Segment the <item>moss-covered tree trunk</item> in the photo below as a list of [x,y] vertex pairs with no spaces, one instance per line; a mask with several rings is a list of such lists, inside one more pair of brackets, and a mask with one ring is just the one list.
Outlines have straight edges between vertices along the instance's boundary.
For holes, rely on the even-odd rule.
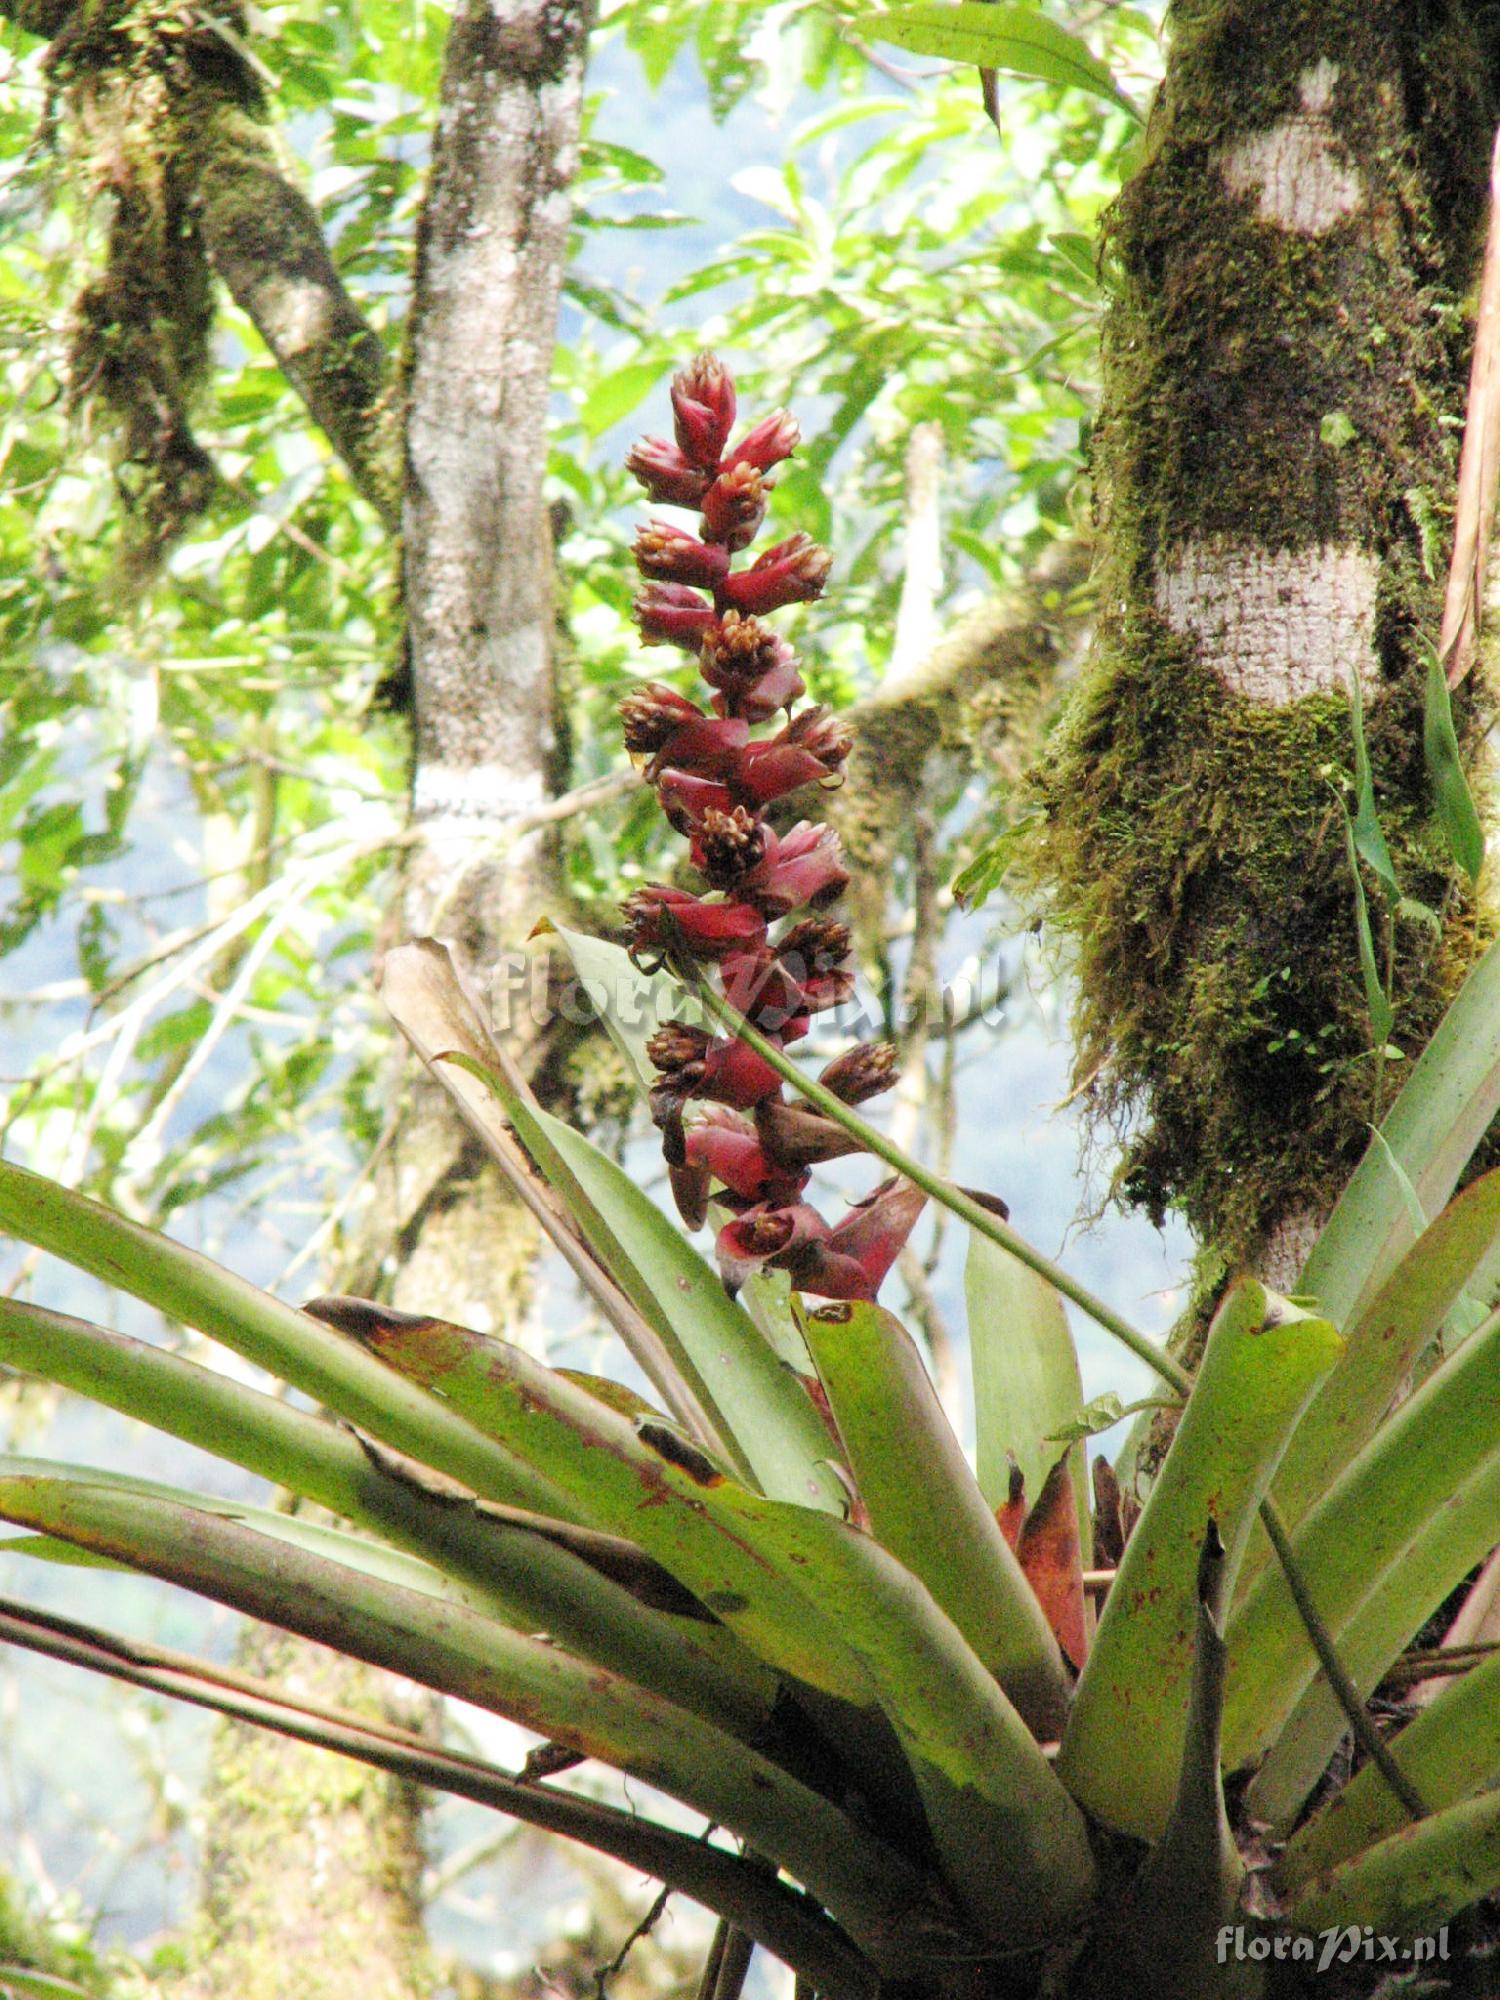
[[[1272,1282],[1290,1283],[1313,1225],[1350,1171],[1401,1065],[1378,1054],[1361,976],[1342,808],[1352,804],[1351,682],[1361,684],[1380,815],[1411,910],[1389,919],[1371,883],[1377,944],[1394,984],[1394,1045],[1413,1058],[1476,951],[1476,913],[1434,823],[1421,746],[1426,647],[1440,623],[1472,328],[1465,307],[1482,248],[1498,47],[1492,7],[1460,0],[1182,0],[1171,10],[1169,69],[1146,134],[1143,163],[1109,215],[1101,254],[1108,291],[1103,405],[1093,447],[1103,603],[1091,667],[1041,776],[1046,812],[1037,858],[1057,926],[1075,942],[1079,977],[1078,1062],[1100,1116],[1128,1133],[1118,1191],[1156,1215],[1173,1205],[1225,1265],[1251,1261]],[[1474,752],[1484,695],[1472,679],[1456,699],[1460,737]]]
[[[587,12],[583,6],[475,1],[454,17],[410,319],[404,572],[415,721],[410,851],[390,935],[442,935],[482,990],[554,896],[552,853],[536,814],[552,795],[557,769],[550,530],[543,499],[548,391],[581,106]],[[195,2000],[400,2000],[432,1991],[415,1888],[421,1860],[420,1799],[372,1771],[234,1727],[224,1731],[215,1775]],[[336,1283],[477,1327],[512,1330],[527,1303],[534,1234],[438,1091],[405,1068],[391,1083],[407,1093],[368,1212]],[[305,1642],[257,1629],[246,1636],[253,1670],[305,1682],[342,1707],[377,1701],[382,1680]],[[535,1076],[545,1059],[545,1022],[528,1017],[526,981],[512,987],[508,1041]]]

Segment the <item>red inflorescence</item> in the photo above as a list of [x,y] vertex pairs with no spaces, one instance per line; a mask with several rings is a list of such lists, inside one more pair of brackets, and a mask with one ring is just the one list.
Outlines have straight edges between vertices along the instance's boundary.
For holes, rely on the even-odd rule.
[[[699,656],[713,714],[658,682],[644,681],[619,705],[628,750],[641,758],[666,818],[687,840],[704,893],[650,884],[626,903],[632,957],[656,965],[672,950],[717,969],[726,999],[782,1049],[804,1036],[814,1015],[839,1005],[853,990],[848,928],[823,914],[849,882],[833,830],[802,820],[781,833],[765,817],[768,806],[808,787],[840,784],[851,745],[844,725],[819,706],[791,713],[806,689],[792,645],[763,621],[780,608],[820,597],[831,566],[828,552],[804,533],[793,534],[737,570],[732,561],[760,531],[776,467],[793,453],[801,435],[791,415],[775,410],[731,444],[737,409],[734,379],[717,357],[704,354],[680,371],[670,389],[676,442],[645,438],[626,461],[654,502],[697,510],[698,533],[654,519],[640,529],[633,552],[646,584],[635,604],[644,643],[676,645]],[[906,1181],[887,1182],[832,1228],[803,1198],[811,1167],[858,1148],[833,1120],[786,1096],[779,1074],[745,1042],[680,1024],[659,1030],[647,1047],[659,1077],[651,1099],[679,1208],[690,1227],[700,1226],[711,1198],[733,1214],[717,1239],[720,1269],[731,1290],[763,1266],[786,1271],[798,1289],[835,1299],[872,1299],[911,1231],[924,1198]],[[861,1103],[895,1081],[894,1048],[872,1042],[853,1049],[824,1071],[823,1082],[849,1104]],[[750,733],[780,714],[783,726],[760,739]],[[772,938],[769,926],[808,910],[781,933]]]

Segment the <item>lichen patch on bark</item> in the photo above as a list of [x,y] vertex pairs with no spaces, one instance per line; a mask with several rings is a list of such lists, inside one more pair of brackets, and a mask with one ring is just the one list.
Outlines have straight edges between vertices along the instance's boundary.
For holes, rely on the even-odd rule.
[[1361,178],[1342,152],[1327,114],[1340,70],[1324,57],[1299,76],[1300,111],[1267,129],[1241,136],[1223,155],[1219,170],[1232,193],[1258,192],[1257,217],[1284,229],[1308,235],[1321,234],[1359,206],[1365,195]]
[[1214,540],[1186,542],[1156,573],[1156,605],[1175,632],[1196,638],[1202,657],[1229,689],[1254,701],[1278,706],[1314,693],[1348,689],[1355,674],[1370,695],[1379,687],[1379,673],[1373,643],[1378,574],[1370,554],[1356,547],[1323,545],[1294,551]]

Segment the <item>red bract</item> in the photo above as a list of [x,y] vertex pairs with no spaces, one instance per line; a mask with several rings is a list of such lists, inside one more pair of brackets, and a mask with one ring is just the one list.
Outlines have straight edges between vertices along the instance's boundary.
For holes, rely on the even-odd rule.
[[829,552],[800,531],[763,553],[749,569],[726,575],[721,586],[723,596],[732,607],[744,613],[760,616],[797,602],[814,600],[822,594],[832,564]]
[[782,916],[806,904],[819,909],[835,901],[847,885],[848,874],[842,863],[842,847],[833,829],[802,821],[783,837],[771,836],[764,860],[739,884],[739,893],[755,903],[768,918]]
[[748,1212],[721,1228],[715,1246],[721,1277],[732,1296],[763,1267],[790,1269],[793,1258],[826,1241],[829,1231],[821,1216],[807,1204],[797,1203],[778,1207],[762,1206]]
[[633,447],[626,460],[627,469],[645,486],[652,500],[660,504],[697,507],[711,482],[711,474],[694,465],[676,445],[660,438],[644,438]]
[[748,744],[749,724],[741,719],[706,718],[700,715],[675,730],[660,747],[647,771],[648,780],[655,782],[668,766],[687,774],[717,780],[728,780],[738,771],[740,758]]
[[715,479],[703,496],[701,510],[705,537],[736,553],[746,548],[758,532],[766,511],[768,487],[760,471],[753,464],[744,463],[735,466]]
[[783,1084],[779,1073],[746,1043],[736,1040],[718,1040],[712,1044],[705,1058],[702,1079],[694,1095],[742,1110],[753,1110],[766,1099],[779,1095]]
[[797,420],[787,411],[779,409],[759,421],[726,456],[731,464],[747,463],[764,471],[790,457],[800,442],[801,434]]
[[736,802],[733,795],[724,783],[673,768],[658,770],[655,777],[658,801],[667,820],[678,833],[691,836],[700,829],[709,813],[728,814],[734,810]]
[[822,708],[814,708],[793,719],[774,737],[749,745],[736,763],[733,778],[734,789],[750,803],[764,804],[813,782],[836,784],[842,780],[842,768],[852,746],[847,729]]
[[790,1024],[844,1003],[852,994],[855,976],[843,965],[813,971],[800,957],[789,964],[777,951],[765,950],[752,953],[726,955],[720,969],[725,997],[742,1014],[768,1032],[782,1033]]
[[696,591],[683,585],[654,583],[641,592],[634,601],[634,610],[642,640],[647,644],[675,644],[691,652],[699,651],[707,632],[717,623],[713,606]]
[[660,683],[646,682],[635,688],[616,705],[622,721],[626,748],[633,755],[652,755],[661,750],[685,724],[706,719],[697,705]]
[[648,579],[681,585],[715,589],[725,582],[729,563],[729,551],[721,545],[702,541],[687,531],[665,522],[653,521],[639,528],[632,552],[638,569]]
[[687,1164],[705,1168],[735,1196],[753,1205],[772,1200],[795,1200],[809,1177],[805,1170],[792,1170],[766,1153],[754,1127],[736,1113],[722,1110],[710,1111],[703,1122],[692,1127],[686,1134]]
[[742,715],[749,722],[763,722],[801,697],[806,690],[791,644],[760,621],[731,610],[704,637],[701,661],[704,677],[720,694],[714,705],[721,713]]
[[735,1291],[761,1266],[787,1270],[795,1287],[822,1297],[844,1300],[871,1300],[904,1246],[926,1200],[924,1193],[905,1180],[892,1178],[851,1209],[847,1218],[830,1230],[811,1208],[799,1203],[780,1208],[763,1207],[749,1211],[721,1230],[716,1248],[725,1285]]
[[737,404],[732,377],[716,356],[702,352],[674,376],[670,390],[677,444],[694,465],[710,471],[716,471],[735,420]]
[[759,948],[765,937],[765,921],[752,906],[736,902],[708,903],[685,892],[659,885],[650,885],[634,893],[622,907],[632,929],[628,948],[633,959],[643,954],[658,956],[679,945],[697,959],[712,959]]

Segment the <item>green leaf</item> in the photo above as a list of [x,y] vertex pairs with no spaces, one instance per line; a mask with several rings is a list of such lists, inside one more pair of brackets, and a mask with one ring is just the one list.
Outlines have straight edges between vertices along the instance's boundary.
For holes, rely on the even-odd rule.
[[1366,1925],[1378,1936],[1408,1941],[1431,1937],[1460,1912],[1500,1887],[1500,1790],[1490,1790],[1420,1820],[1314,1881],[1284,1915],[1287,1923],[1303,1933]]
[[[1427,1520],[1338,1632],[1339,1657],[1359,1688],[1374,1689],[1422,1622],[1430,1617],[1492,1546],[1500,1519],[1500,1460],[1463,1481]],[[1256,1814],[1283,1832],[1290,1829],[1349,1726],[1343,1710],[1321,1671],[1306,1688],[1249,1787]]]
[[602,435],[635,410],[671,365],[665,357],[653,360],[631,363],[606,376],[594,386],[583,405],[580,417],[585,432],[592,439]]
[[0,1517],[65,1538],[237,1609],[501,1715],[656,1786],[733,1830],[806,1882],[856,1932],[887,1906],[908,1872],[893,1852],[779,1767],[683,1708],[570,1656],[545,1640],[511,1632],[457,1604],[432,1599],[202,1509],[122,1490],[119,1485],[0,1475]]
[[1225,1589],[1232,1592],[1234,1576],[1258,1507],[1293,1426],[1314,1388],[1335,1362],[1342,1344],[1333,1328],[1246,1280],[1233,1287],[1215,1317],[1193,1391],[1114,1580],[1080,1684],[1056,1768],[1075,1797],[1107,1824],[1150,1841],[1159,1838],[1170,1816],[1183,1759],[1194,1651],[1199,1553],[1211,1515],[1226,1547]]
[[380,1467],[372,1451],[340,1427],[165,1349],[23,1302],[0,1297],[0,1363],[81,1394],[281,1485],[428,1561],[481,1598],[487,1612],[522,1630],[551,1632],[561,1644],[738,1728],[764,1726],[776,1691],[762,1668],[718,1628],[656,1608],[663,1594],[631,1573],[628,1544],[602,1546],[559,1522],[519,1511],[481,1510],[454,1491],[427,1492],[410,1474]]
[[893,1316],[871,1303],[804,1316],[805,1334],[877,1540],[926,1585],[1039,1737],[1056,1738],[1065,1713],[1067,1685],[1057,1643],[946,1418],[923,1362],[908,1333]]
[[1261,1992],[1260,1976],[1250,1967],[1243,1985],[1221,1968],[1218,1946],[1221,1925],[1234,1920],[1244,1869],[1227,1815],[1220,1772],[1220,1730],[1227,1657],[1222,1633],[1225,1599],[1225,1551],[1211,1517],[1199,1561],[1193,1661],[1182,1760],[1173,1807],[1161,1837],[1127,1890],[1098,1947],[1105,1962],[1094,1974],[1088,1990],[1149,1993],[1153,2000],[1200,2000],[1209,1992],[1228,2000]]
[[[1460,1676],[1453,1677],[1430,1705],[1419,1709],[1394,1741],[1401,1766],[1434,1812],[1492,1786],[1500,1775],[1500,1652]],[[1401,1829],[1407,1816],[1372,1764],[1358,1770],[1333,1800],[1291,1838],[1277,1865],[1277,1885],[1289,1893],[1299,1892],[1314,1878]]]
[[1373,1047],[1382,1048],[1388,1040],[1395,1018],[1394,1010],[1382,984],[1370,921],[1367,900],[1359,866],[1359,857],[1353,824],[1344,811],[1345,840],[1353,889],[1358,956],[1370,1020]]
[[1056,1443],[1073,1443],[1107,1431],[1126,1419],[1146,1411],[1182,1407],[1173,1399],[1150,1397],[1123,1404],[1115,1392],[1107,1392],[1082,1406],[1075,1419],[1061,1426],[1050,1435],[1050,1441]]
[[[999,1246],[971,1230],[965,1268],[965,1280],[977,1446],[977,1482],[990,1509],[998,1509],[1008,1498],[1012,1462],[1021,1469],[1028,1504],[1035,1504],[1058,1453],[1054,1438],[1077,1422],[1084,1404],[1076,1351],[1062,1300],[1054,1288]],[[1091,1544],[1085,1452],[1080,1442],[1071,1455],[1072,1482],[1080,1517],[1080,1547],[1087,1552]]]
[[114,1571],[128,1571],[130,1566],[95,1554],[49,1536],[39,1535],[19,1535],[0,1538],[0,1556],[19,1556],[65,1567],[86,1567]]
[[[730,1481],[671,1432],[632,1426],[514,1347],[453,1327],[409,1337],[397,1326],[376,1326],[370,1333],[388,1364],[431,1389],[478,1427],[523,1449],[606,1528],[639,1541],[772,1665],[863,1707],[876,1698],[902,1742],[941,1853],[978,1921],[1009,1934],[1044,1935],[1089,1895],[1093,1872],[1081,1820],[1015,1709],[922,1584],[868,1536],[827,1514],[769,1499]],[[1000,1840],[1011,1864],[1002,1871],[991,1862]]]
[[1108,69],[1079,38],[1028,7],[989,4],[989,0],[960,0],[955,6],[939,0],[937,4],[911,4],[854,16],[850,24],[855,31],[914,52],[1080,89],[1108,99],[1140,122],[1140,111],[1117,85]]
[[350,1343],[193,1250],[121,1217],[100,1204],[7,1162],[0,1162],[0,1227],[205,1333],[396,1449],[457,1479],[487,1498],[565,1516],[562,1496],[518,1458],[473,1431],[432,1399],[398,1382]]
[[1389,902],[1398,910],[1402,903],[1402,894],[1377,810],[1363,716],[1363,689],[1359,675],[1355,672],[1350,679],[1356,798],[1356,809],[1353,821],[1353,841],[1358,854],[1374,871]]
[[1271,1492],[1292,1526],[1317,1502],[1372,1435],[1418,1356],[1434,1339],[1472,1274],[1500,1238],[1500,1171],[1499,1167],[1466,1188],[1424,1232],[1346,1333],[1345,1353],[1311,1403],[1287,1448]]
[[87,1990],[73,1981],[32,1968],[0,1963],[0,1992],[7,1990],[25,2000],[92,2000]]
[[1453,721],[1449,691],[1443,666],[1436,652],[1429,648],[1423,731],[1424,754],[1436,812],[1455,860],[1476,883],[1483,867],[1486,846],[1484,831],[1463,767]]
[[646,1052],[646,1042],[660,1027],[675,1022],[712,1028],[712,1024],[694,998],[665,972],[646,974],[636,968],[623,947],[548,923],[545,935],[557,938],[572,964],[584,994],[626,1063],[634,1083],[645,1102],[659,1077]]
[[1297,1296],[1311,1296],[1336,1325],[1350,1325],[1421,1230],[1408,1215],[1406,1195],[1386,1153],[1416,1191],[1421,1211],[1434,1215],[1446,1205],[1468,1160],[1500,1110],[1500,946],[1491,946],[1453,1000],[1331,1215],[1296,1283]]
[[[1433,1514],[1440,1514],[1467,1480],[1482,1473],[1500,1451],[1500,1320],[1499,1316],[1435,1369],[1384,1425],[1297,1527],[1293,1550],[1324,1622],[1335,1639]],[[1236,1765],[1247,1762],[1270,1746],[1316,1672],[1318,1663],[1280,1566],[1266,1566],[1230,1620],[1231,1676],[1224,1728],[1226,1758]]]

